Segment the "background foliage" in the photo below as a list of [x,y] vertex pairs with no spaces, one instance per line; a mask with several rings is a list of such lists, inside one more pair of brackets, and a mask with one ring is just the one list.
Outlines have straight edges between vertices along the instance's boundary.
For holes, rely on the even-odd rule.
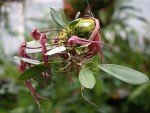
[[[6,56],[1,46],[0,63],[0,113],[64,113],[134,113],[132,112],[141,113],[149,113],[150,109],[150,82],[139,86],[135,85],[129,85],[114,78],[110,76],[103,72],[93,68],[95,77],[97,81],[96,85],[94,89],[85,91],[85,96],[93,102],[98,106],[97,108],[85,101],[81,95],[80,90],[80,86],[79,81],[75,78],[70,81],[69,75],[72,74],[71,72],[67,74],[63,73],[57,75],[53,84],[49,84],[44,87],[40,87],[38,84],[34,84],[39,94],[45,97],[49,98],[49,100],[40,100],[42,106],[39,112],[38,107],[34,102],[28,90],[22,82],[17,80],[17,78],[19,75],[16,64],[14,62],[12,56]],[[145,19],[134,14],[133,12],[138,10],[137,8],[127,5],[128,0],[114,0],[112,3],[112,0],[105,0],[101,1],[95,0],[89,0],[93,14],[100,19],[102,40],[108,44],[112,47],[113,51],[110,51],[103,47],[104,56],[107,63],[112,63],[126,66],[134,69],[140,71],[149,76],[150,72],[149,68],[150,66],[150,55],[149,51],[147,51],[150,47],[150,40],[148,39],[150,36],[148,33],[144,36],[144,45],[143,52],[138,43],[138,34],[132,27],[127,24],[127,19],[132,18],[136,18],[148,24]],[[68,0],[69,4],[65,5],[64,9],[70,18],[71,20],[73,15],[70,15],[68,7],[71,7],[75,12],[79,10],[84,13],[86,5],[86,0]],[[98,60],[98,56],[92,61],[95,63],[99,63]],[[44,24],[44,19],[39,21]],[[126,10],[130,10],[130,13],[127,13]],[[92,64],[88,65],[92,68]],[[100,4],[98,6],[95,4]],[[120,15],[125,14],[122,16]],[[29,39],[29,37],[26,38]]]

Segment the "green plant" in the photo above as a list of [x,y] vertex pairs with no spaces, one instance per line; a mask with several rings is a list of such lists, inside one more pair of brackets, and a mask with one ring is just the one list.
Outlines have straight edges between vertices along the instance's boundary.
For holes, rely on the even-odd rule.
[[[46,30],[39,32],[36,28],[32,30],[31,36],[36,40],[30,42],[24,43],[20,46],[19,53],[20,57],[14,57],[20,60],[21,64],[19,68],[21,74],[18,79],[21,80],[25,80],[26,85],[30,90],[33,97],[35,101],[38,105],[40,107],[39,103],[38,98],[43,98],[38,95],[32,85],[31,79],[41,82],[40,78],[45,80],[49,80],[53,81],[54,76],[58,73],[69,73],[71,70],[73,73],[72,78],[78,74],[79,81],[81,85],[81,90],[82,96],[83,94],[83,89],[86,88],[92,89],[96,85],[96,80],[92,72],[88,66],[89,63],[92,63],[93,58],[99,53],[100,55],[102,64],[98,65],[91,64],[95,67],[99,68],[109,74],[125,82],[133,84],[139,84],[147,82],[149,80],[148,77],[141,73],[129,68],[123,66],[112,64],[103,64],[103,56],[101,48],[101,44],[109,48],[110,50],[110,47],[101,41],[101,37],[99,31],[99,21],[93,17],[90,16],[82,18],[76,18],[73,22],[68,23],[63,12],[62,11],[60,15],[58,12],[51,8],[51,15],[53,19],[63,30],[61,30],[57,37],[53,39],[53,38],[48,39],[45,33],[56,30]],[[34,58],[34,55],[31,56],[31,52],[33,54],[37,53],[38,57]],[[51,44],[50,40],[54,40],[54,43]],[[87,99],[83,96],[83,97],[92,104],[95,105]],[[39,58],[41,60],[36,60]]]

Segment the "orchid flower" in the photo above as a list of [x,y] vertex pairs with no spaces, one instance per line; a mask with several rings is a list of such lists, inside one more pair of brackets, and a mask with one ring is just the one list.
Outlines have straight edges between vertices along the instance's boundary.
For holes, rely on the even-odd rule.
[[[26,85],[29,89],[34,100],[36,104],[40,107],[40,104],[38,98],[42,98],[37,94],[35,89],[32,85],[31,79],[36,80],[35,76],[44,78],[44,85],[46,80],[53,80],[53,75],[54,71],[53,66],[56,65],[57,69],[54,73],[61,72],[78,71],[78,78],[81,85],[81,92],[83,97],[89,102],[94,105],[93,103],[92,103],[83,96],[82,89],[87,88],[91,89],[95,86],[96,82],[95,78],[93,74],[86,65],[90,62],[92,62],[92,58],[99,53],[103,65],[94,66],[99,68],[109,74],[125,82],[133,84],[139,84],[147,82],[149,80],[147,76],[141,73],[123,66],[116,65],[112,64],[103,64],[103,55],[101,45],[105,46],[111,50],[110,46],[102,42],[100,32],[99,34],[100,25],[99,20],[93,17],[87,16],[82,18],[78,18],[80,13],[77,13],[75,20],[69,23],[66,19],[64,13],[60,16],[58,12],[51,7],[51,15],[53,19],[62,29],[54,29],[39,31],[35,27],[30,34],[32,38],[33,36],[34,41],[22,43],[19,49],[19,57],[14,57],[20,60],[19,70],[21,74],[18,78],[20,80],[24,80]],[[51,32],[55,32],[53,31],[59,32],[57,36],[49,38],[46,33]],[[37,54],[37,58],[36,56],[31,54]],[[51,40],[51,44],[49,43]],[[53,69],[53,71],[50,70]]]

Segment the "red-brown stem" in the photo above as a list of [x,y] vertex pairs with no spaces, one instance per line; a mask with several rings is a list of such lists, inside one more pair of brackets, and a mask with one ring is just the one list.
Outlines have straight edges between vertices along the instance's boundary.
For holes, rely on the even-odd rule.
[[52,31],[61,31],[61,29],[51,29],[49,30],[45,30],[39,32],[41,33],[46,33]]
[[40,105],[38,100],[38,96],[35,90],[31,84],[32,83],[28,80],[25,80],[25,83],[26,85],[29,89],[33,98],[35,102],[39,107],[39,109],[41,105]]
[[48,56],[44,54],[48,51],[47,50],[45,45],[47,41],[46,36],[47,35],[43,34],[40,36],[39,43],[41,44],[42,50],[42,55],[44,63],[46,68],[48,67]]
[[[32,98],[33,97],[36,104],[40,107],[40,105],[38,99],[37,94],[35,90],[31,84],[32,83],[28,80],[25,80],[25,83],[29,89],[31,94],[32,94]],[[19,49],[19,53],[20,57],[29,58],[31,57],[26,53],[25,49],[26,47],[26,43],[24,43],[22,44],[21,45]],[[28,64],[25,62],[21,60],[20,63],[21,61],[21,66],[20,64],[19,69],[20,73],[23,73],[25,71]]]

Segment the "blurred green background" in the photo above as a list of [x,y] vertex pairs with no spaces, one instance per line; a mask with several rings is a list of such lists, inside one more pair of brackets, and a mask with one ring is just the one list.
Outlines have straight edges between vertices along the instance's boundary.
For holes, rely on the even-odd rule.
[[[29,0],[1,0],[0,3],[0,51],[0,113],[150,113],[150,83],[139,85],[129,85],[106,74],[99,70],[95,70],[95,75],[97,82],[95,88],[91,90],[86,90],[85,95],[88,99],[95,103],[98,107],[91,106],[91,104],[84,100],[80,92],[80,85],[77,78],[75,78],[70,82],[66,80],[66,76],[67,76],[69,80],[69,75],[56,75],[54,85],[50,84],[43,88],[39,87],[39,85],[35,84],[34,85],[38,93],[43,96],[49,98],[49,100],[40,100],[42,106],[39,112],[38,107],[33,100],[28,89],[22,81],[18,81],[17,78],[19,76],[18,67],[17,68],[18,62],[13,59],[13,56],[17,55],[17,49],[22,41],[27,40],[27,41],[32,40],[30,36],[31,29],[35,26],[40,30],[43,30],[57,27],[51,19],[49,12],[49,7],[53,7],[57,9],[60,7],[63,8],[66,13],[69,20],[71,21],[74,17],[77,11],[81,11],[81,16],[84,14],[87,6],[87,0],[55,0],[57,1],[49,0],[36,0],[31,1]],[[106,63],[110,63],[122,65],[138,70],[150,77],[150,32],[149,34],[150,27],[150,23],[147,18],[142,15],[143,13],[139,6],[136,6],[137,1],[133,2],[130,0],[89,0],[89,2],[93,15],[100,20],[101,27],[100,32],[102,37],[102,41],[111,46],[113,51],[103,48],[102,47]],[[93,62],[97,62],[98,55]],[[142,24],[142,27],[138,27],[138,24]],[[50,34],[50,36],[54,36],[57,34]],[[41,4],[45,2],[45,6]]]

